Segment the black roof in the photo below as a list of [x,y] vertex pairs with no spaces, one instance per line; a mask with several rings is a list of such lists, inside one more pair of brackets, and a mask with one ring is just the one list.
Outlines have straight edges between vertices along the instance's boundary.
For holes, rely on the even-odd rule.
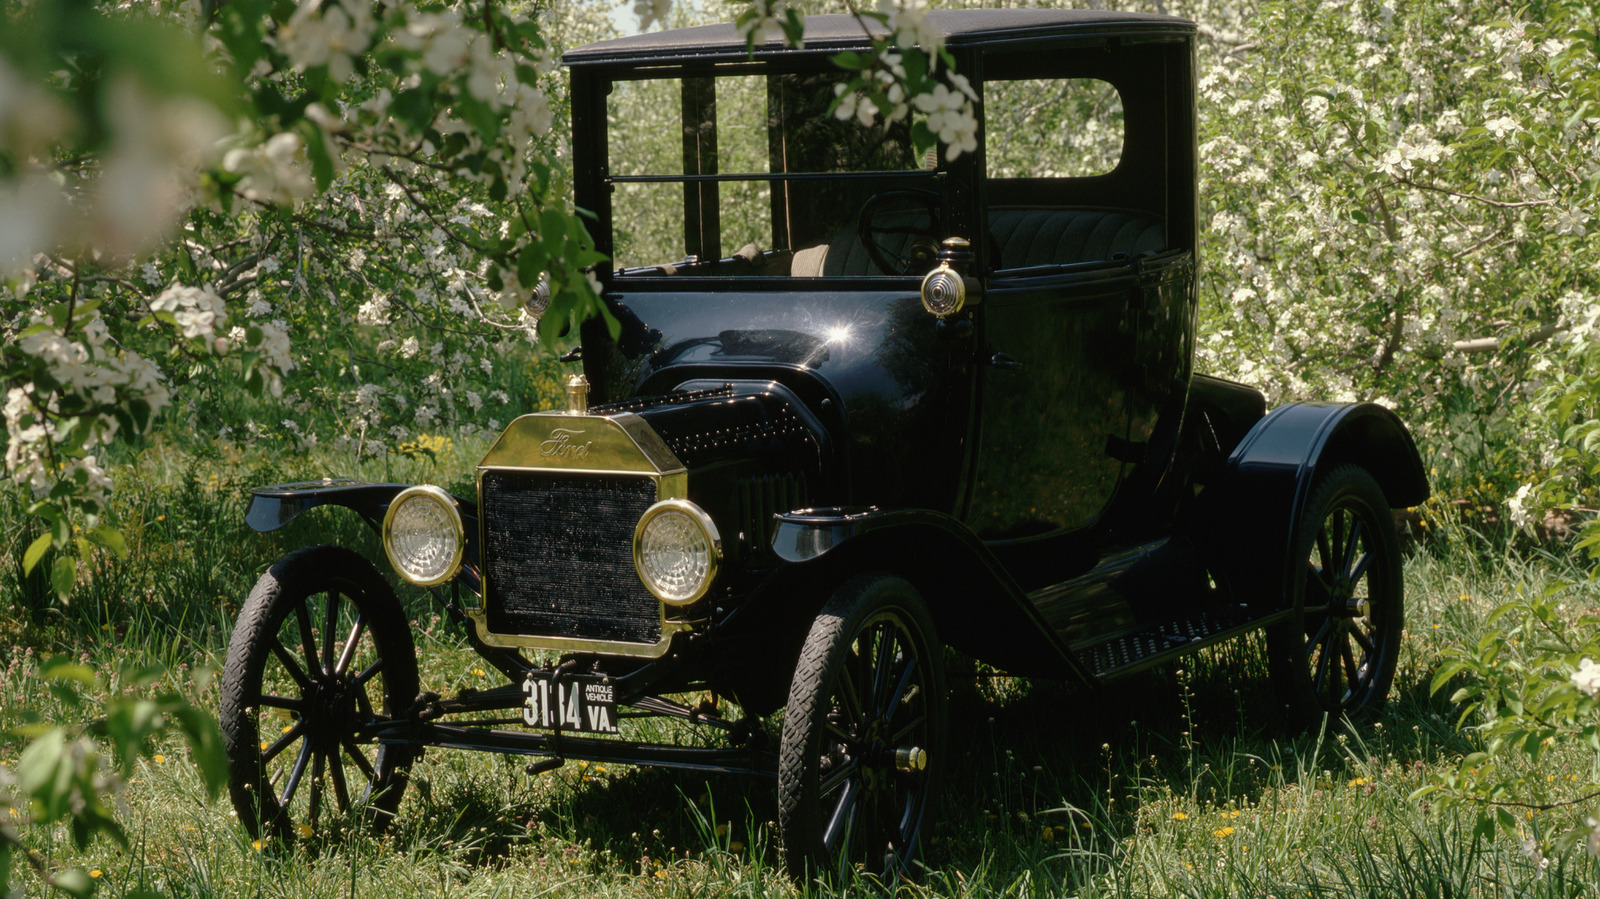
[[[1013,9],[938,10],[928,13],[929,21],[943,33],[949,46],[996,43],[1027,43],[1074,36],[1099,37],[1118,35],[1194,34],[1195,26],[1187,20],[1164,15],[1093,10]],[[717,24],[636,35],[593,43],[567,52],[562,59],[568,64],[679,61],[712,57],[748,59],[745,39],[732,24]],[[803,52],[831,53],[846,49],[865,49],[870,42],[861,21],[847,14],[807,16]],[[756,56],[797,52],[774,41],[756,45]],[[871,35],[884,35],[887,29],[875,21],[867,20]]]

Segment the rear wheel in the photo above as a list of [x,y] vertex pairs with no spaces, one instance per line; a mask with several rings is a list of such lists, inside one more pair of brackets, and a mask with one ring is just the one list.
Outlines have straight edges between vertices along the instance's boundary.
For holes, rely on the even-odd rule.
[[375,731],[406,709],[417,693],[418,679],[413,643],[405,616],[390,586],[366,558],[342,547],[320,546],[297,551],[276,562],[260,579],[242,609],[231,640],[221,684],[219,718],[230,767],[229,792],[239,817],[252,836],[291,840],[319,833],[354,810],[363,812],[374,828],[385,827],[398,806],[414,751],[410,746],[376,743]]
[[855,871],[887,882],[911,874],[925,823],[930,820],[936,780],[945,765],[946,703],[941,650],[922,599],[906,581],[885,575],[865,575],[851,579],[829,599],[807,636],[791,686],[782,732],[779,778],[780,824],[789,870],[798,879],[819,876],[843,885]]
[[1294,721],[1313,725],[1326,713],[1336,716],[1368,712],[1381,707],[1393,682],[1403,627],[1403,584],[1399,545],[1390,510],[1379,485],[1364,468],[1348,464],[1328,472],[1315,486],[1297,531],[1294,557],[1300,582],[1294,598],[1294,618],[1269,630],[1268,643],[1274,681]]

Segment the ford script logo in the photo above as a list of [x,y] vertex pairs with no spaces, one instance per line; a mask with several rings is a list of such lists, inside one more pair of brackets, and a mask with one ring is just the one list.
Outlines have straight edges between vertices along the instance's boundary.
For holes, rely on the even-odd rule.
[[545,457],[562,458],[568,457],[580,459],[587,458],[593,441],[577,442],[574,438],[581,436],[584,432],[580,430],[561,428],[554,428],[547,439],[540,443],[540,453]]

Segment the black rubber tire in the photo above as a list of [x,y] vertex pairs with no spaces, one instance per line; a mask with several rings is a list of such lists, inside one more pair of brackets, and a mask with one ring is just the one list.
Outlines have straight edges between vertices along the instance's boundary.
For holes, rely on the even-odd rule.
[[[382,745],[362,736],[374,725],[408,711],[418,691],[417,663],[410,628],[393,590],[367,558],[339,546],[316,546],[295,551],[276,562],[259,580],[242,609],[233,632],[221,681],[219,719],[229,766],[229,793],[239,818],[252,836],[289,842],[316,834],[358,810],[375,831],[387,826],[400,802],[414,750],[407,745]],[[331,787],[336,813],[330,813],[324,793]]]
[[[943,673],[943,655],[931,619],[918,593],[905,581],[882,573],[852,577],[830,597],[808,632],[792,681],[782,729],[779,764],[779,824],[789,872],[799,882],[820,878],[844,887],[856,871],[886,884],[911,876],[924,825],[933,819],[932,809],[945,759],[947,699]],[[895,750],[922,750],[925,767],[919,771],[902,771],[895,761]]]
[[1382,707],[1394,679],[1404,623],[1403,581],[1400,549],[1391,511],[1379,485],[1365,468],[1347,464],[1326,473],[1315,485],[1297,530],[1291,564],[1301,567],[1293,598],[1295,614],[1291,620],[1268,629],[1267,638],[1272,677],[1293,726],[1318,726],[1325,715],[1335,718],[1370,715]]

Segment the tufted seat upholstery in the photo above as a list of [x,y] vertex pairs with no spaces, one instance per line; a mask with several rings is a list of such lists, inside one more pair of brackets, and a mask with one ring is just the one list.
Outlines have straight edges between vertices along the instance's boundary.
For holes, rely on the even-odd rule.
[[[1076,208],[993,207],[989,214],[991,242],[1000,252],[993,268],[1006,269],[1110,260],[1119,253],[1131,257],[1146,251],[1159,251],[1166,248],[1164,222],[1153,216],[1121,210]],[[791,271],[794,277],[881,275],[863,247],[854,228],[842,230],[832,243],[796,251]],[[914,235],[897,233],[886,235],[886,240],[905,245],[886,248],[904,254]]]
[[1000,258],[993,267],[1002,269],[1108,260],[1120,253],[1131,257],[1146,251],[1159,251],[1166,247],[1162,220],[1152,216],[1120,210],[1017,207],[994,207],[989,212],[990,238],[1000,249]]

